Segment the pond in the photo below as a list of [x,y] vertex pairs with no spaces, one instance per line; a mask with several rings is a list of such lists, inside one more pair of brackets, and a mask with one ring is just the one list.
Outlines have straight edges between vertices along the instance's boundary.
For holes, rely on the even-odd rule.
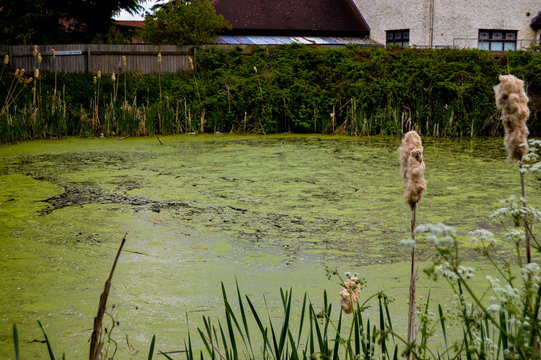
[[[382,137],[360,138],[347,137],[186,135],[162,137],[163,145],[155,138],[101,139],[70,138],[57,141],[40,141],[0,146],[0,271],[0,358],[13,357],[11,331],[13,321],[17,322],[23,355],[28,358],[43,357],[47,352],[36,320],[41,320],[58,355],[65,351],[68,358],[88,358],[89,336],[101,293],[121,238],[127,233],[127,243],[115,273],[109,304],[115,304],[114,317],[119,323],[114,332],[121,354],[126,354],[126,336],[135,348],[146,354],[152,335],[157,334],[157,348],[164,351],[181,351],[187,332],[186,316],[198,326],[202,315],[218,316],[222,307],[220,281],[233,295],[236,278],[242,291],[262,305],[264,294],[271,309],[279,300],[279,287],[292,288],[299,302],[306,291],[314,303],[320,303],[324,288],[337,303],[340,288],[336,279],[327,279],[325,268],[357,272],[368,281],[363,294],[384,290],[396,299],[392,306],[398,312],[398,324],[405,323],[409,274],[409,253],[398,246],[399,240],[409,237],[410,208],[404,204],[397,150],[401,138]],[[499,231],[488,219],[500,200],[521,192],[517,167],[506,161],[502,138],[449,139],[424,138],[427,190],[418,210],[418,223],[443,222],[457,228],[461,234],[479,228]],[[421,297],[431,288],[436,298],[445,299],[444,284],[434,283],[421,274],[418,284]],[[422,243],[417,252],[422,265],[427,265],[434,253]],[[471,249],[463,255],[473,263],[480,259]],[[497,250],[505,257],[511,249],[501,244]],[[532,205],[541,206],[541,197],[530,196]],[[526,191],[537,193],[533,186]]]

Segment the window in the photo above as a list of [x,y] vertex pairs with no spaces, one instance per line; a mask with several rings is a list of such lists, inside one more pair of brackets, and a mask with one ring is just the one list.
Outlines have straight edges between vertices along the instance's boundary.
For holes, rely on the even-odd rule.
[[479,30],[478,44],[478,48],[482,50],[501,51],[512,50],[516,50],[517,38],[517,31],[507,30]]
[[392,45],[397,45],[405,47],[409,47],[409,29],[404,29],[400,30],[390,30],[386,31],[386,44],[387,46]]

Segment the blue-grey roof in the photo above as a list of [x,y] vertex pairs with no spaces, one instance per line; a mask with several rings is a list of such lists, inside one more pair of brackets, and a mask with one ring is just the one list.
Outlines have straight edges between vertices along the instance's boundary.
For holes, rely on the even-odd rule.
[[217,37],[216,43],[234,45],[268,45],[291,44],[296,43],[300,44],[323,45],[336,45],[355,44],[365,46],[382,46],[368,38],[338,37],[320,37],[298,36],[238,36],[222,35]]

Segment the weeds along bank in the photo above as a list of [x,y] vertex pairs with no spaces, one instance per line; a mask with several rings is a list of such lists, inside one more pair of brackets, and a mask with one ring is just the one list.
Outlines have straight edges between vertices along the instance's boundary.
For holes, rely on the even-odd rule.
[[[492,87],[498,80],[498,75],[512,73],[524,79],[530,99],[530,131],[535,134],[541,131],[538,119],[541,111],[541,53],[520,51],[497,54],[475,50],[439,50],[360,48],[318,49],[296,44],[272,48],[256,48],[247,56],[239,48],[226,52],[219,50],[198,50],[191,70],[186,73],[145,75],[123,72],[122,57],[118,60],[118,72],[114,74],[71,74],[38,72],[41,54],[35,53],[36,69],[14,69],[9,66],[9,59],[5,57],[0,79],[0,142],[8,142],[45,137],[61,137],[67,135],[127,136],[197,132],[276,133],[281,132],[363,134],[400,134],[416,128],[421,135],[463,136],[504,134],[494,102]],[[158,70],[161,59],[159,54],[156,60]]]

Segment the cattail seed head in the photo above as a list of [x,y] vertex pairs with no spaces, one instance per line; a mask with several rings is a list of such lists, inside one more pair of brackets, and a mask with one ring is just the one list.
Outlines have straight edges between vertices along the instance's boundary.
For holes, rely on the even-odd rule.
[[4,65],[8,65],[9,61],[9,56],[7,53],[4,58]]
[[115,73],[113,73],[111,79],[114,83],[116,81],[116,77]]
[[55,49],[54,48],[51,50],[53,59],[55,59]]
[[[34,80],[30,77],[25,80],[24,81],[25,84],[28,84],[32,82]],[[21,79],[23,79],[22,76]]]
[[161,51],[160,54],[159,52],[157,56],[158,60],[158,63],[161,63],[162,61],[162,56]]
[[398,150],[400,154],[401,170],[402,176],[407,189],[405,196],[406,203],[408,203],[413,211],[416,207],[417,203],[421,200],[423,193],[426,188],[426,181],[424,178],[424,173],[425,165],[423,161],[423,150],[421,138],[416,131],[411,131],[406,133]]
[[93,83],[96,84],[97,82],[97,78],[95,75],[93,78]]
[[34,74],[34,78],[38,79],[39,77],[39,69],[36,68]]
[[258,73],[257,67],[255,66],[254,65],[253,69],[255,73]]
[[97,74],[97,78],[100,79],[101,79],[101,70],[99,70]]
[[21,69],[17,68],[14,74],[15,77],[18,77],[20,70]]
[[520,161],[529,150],[527,139],[529,132],[526,123],[530,113],[528,106],[528,98],[524,89],[524,82],[512,75],[502,75],[499,77],[500,83],[493,87],[495,94],[496,106],[502,113],[501,117],[505,132],[504,143],[508,156],[509,160]]
[[191,71],[194,71],[194,65],[193,60],[191,56],[189,56],[188,59],[189,59],[189,63]]
[[42,62],[42,58],[41,53],[38,53],[37,60],[38,60],[38,64]]
[[122,63],[124,67],[127,65],[126,57],[124,56],[122,56]]
[[25,74],[25,70],[26,69],[22,68],[19,74],[19,76],[23,76],[24,72]]
[[33,53],[33,57],[36,57],[38,53],[38,48],[36,44],[34,47]]

